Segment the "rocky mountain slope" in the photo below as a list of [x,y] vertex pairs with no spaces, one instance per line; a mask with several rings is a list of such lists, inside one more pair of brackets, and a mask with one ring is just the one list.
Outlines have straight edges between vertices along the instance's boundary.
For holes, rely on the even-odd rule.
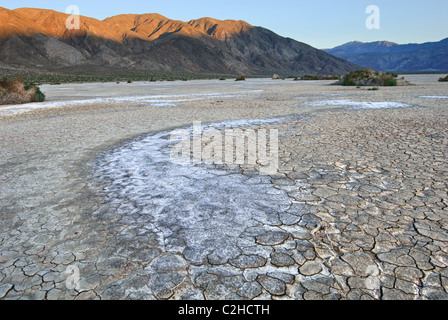
[[437,42],[431,42],[420,44],[411,44],[401,45],[396,43],[384,41],[367,43],[357,42],[350,42],[332,49],[324,50],[328,53],[347,60],[359,65],[382,71],[393,71],[397,72],[402,71],[448,71],[448,38]]
[[130,68],[187,72],[238,74],[270,74],[274,73],[291,74],[309,73],[318,74],[342,74],[358,68],[358,66],[300,42],[280,36],[262,27],[255,27],[243,21],[228,20],[224,21],[208,18],[204,18],[187,22],[172,20],[157,14],[129,15],[118,15],[102,21],[80,16],[80,30],[70,30],[66,28],[66,21],[69,15],[49,10],[27,8],[12,10],[0,8],[0,66],[20,66],[53,68],[75,66],[108,66],[116,68]]

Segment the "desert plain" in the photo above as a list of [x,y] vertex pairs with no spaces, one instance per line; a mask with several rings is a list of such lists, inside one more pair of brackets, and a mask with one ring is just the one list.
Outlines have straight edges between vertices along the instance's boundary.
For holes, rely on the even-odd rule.
[[[0,299],[195,299],[199,300],[278,299],[296,300],[339,299],[448,299],[448,89],[446,83],[436,82],[440,75],[405,75],[414,86],[383,87],[375,91],[364,88],[333,86],[331,81],[305,81],[254,79],[239,82],[211,80],[192,81],[44,85],[40,88],[47,96],[47,102],[0,108]],[[279,166],[276,174],[266,175],[248,165],[231,166],[202,164],[178,165],[169,162],[170,132],[178,128],[186,128],[198,121],[221,129],[223,124],[245,128],[279,130]]]

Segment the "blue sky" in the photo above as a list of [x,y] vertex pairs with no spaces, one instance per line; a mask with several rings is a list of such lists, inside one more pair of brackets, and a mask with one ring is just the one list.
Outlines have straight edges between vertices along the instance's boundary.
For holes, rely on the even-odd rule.
[[[448,0],[337,0],[269,0],[224,0],[219,1],[201,0],[190,1],[182,0],[132,0],[90,1],[84,0],[56,1],[44,0],[40,1],[12,0],[2,0],[0,6],[10,9],[23,7],[44,8],[64,12],[69,5],[77,5],[80,9],[80,14],[102,20],[107,17],[123,13],[158,13],[172,19],[186,21],[202,17],[211,17],[219,19],[229,19],[244,20],[253,25],[267,28],[283,36],[307,43],[318,48],[329,48],[354,40],[365,42],[383,40],[401,43],[418,43],[441,40],[448,37]],[[376,5],[380,10],[381,25],[379,30],[370,30],[366,28],[365,22],[369,15],[365,13],[368,5]]]

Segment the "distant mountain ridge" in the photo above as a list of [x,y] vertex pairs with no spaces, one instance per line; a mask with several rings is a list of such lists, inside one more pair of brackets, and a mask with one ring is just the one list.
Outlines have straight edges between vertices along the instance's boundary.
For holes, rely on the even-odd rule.
[[111,17],[102,21],[80,16],[80,30],[68,30],[66,26],[67,14],[49,10],[26,8],[11,10],[0,7],[0,66],[32,66],[41,65],[52,68],[82,65],[111,66],[115,67],[190,72],[238,74],[267,74],[271,73],[298,74],[302,73],[323,74],[342,74],[360,67],[293,39],[282,37],[262,27],[255,27],[244,21],[228,20],[223,21],[210,18],[203,18],[186,22],[170,19],[158,14],[127,14]]
[[359,65],[381,71],[404,71],[408,72],[417,71],[448,71],[448,37],[438,42],[430,42],[419,44],[400,44],[384,41],[365,43],[355,41],[347,43],[332,49],[325,49],[326,52]]

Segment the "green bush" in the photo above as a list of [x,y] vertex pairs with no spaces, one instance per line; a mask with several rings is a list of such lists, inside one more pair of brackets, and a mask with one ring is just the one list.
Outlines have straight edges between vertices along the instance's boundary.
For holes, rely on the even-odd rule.
[[392,72],[388,72],[385,74],[392,76],[390,77],[397,78],[398,76],[398,74]]
[[349,73],[343,76],[342,81],[337,83],[345,86],[397,86],[397,79],[398,75],[391,73],[384,73],[380,72],[367,68],[366,69],[358,70]]
[[35,90],[35,101],[33,102],[44,102],[46,97],[44,93],[42,92],[38,86],[32,83],[25,83],[24,86],[24,90],[27,91],[34,88]]
[[397,80],[395,79],[385,79],[383,83],[383,86],[397,86]]
[[344,86],[356,86],[357,84],[354,80],[348,77],[344,77],[342,84]]
[[295,79],[300,80],[305,80],[310,81],[310,80],[314,81],[325,80],[339,80],[340,78],[340,76],[336,75],[310,75],[306,74],[299,78],[298,77]]
[[29,82],[24,82],[22,77],[18,77],[13,79],[9,79],[5,77],[0,82],[0,105],[11,104],[18,104],[34,102],[41,102],[45,101],[45,95],[41,91],[39,87],[33,83]]
[[36,96],[37,102],[44,102],[46,98],[45,94],[42,92],[41,91],[39,87],[38,86],[34,87],[36,88]]

